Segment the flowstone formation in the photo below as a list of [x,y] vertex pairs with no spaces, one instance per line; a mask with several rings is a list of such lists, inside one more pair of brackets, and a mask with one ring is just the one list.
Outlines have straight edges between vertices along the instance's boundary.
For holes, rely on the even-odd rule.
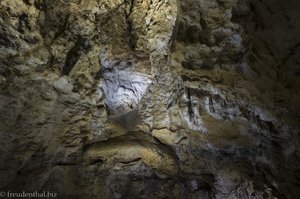
[[299,96],[300,40],[300,2],[295,0],[70,0],[0,0],[0,180],[0,191],[20,192],[49,191],[57,193],[60,198],[139,198],[264,199],[294,199],[300,196]]

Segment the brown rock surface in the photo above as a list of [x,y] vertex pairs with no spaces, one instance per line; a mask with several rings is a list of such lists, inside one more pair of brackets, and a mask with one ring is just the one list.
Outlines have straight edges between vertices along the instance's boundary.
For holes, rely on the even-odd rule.
[[107,0],[0,0],[0,191],[22,192],[51,191],[58,193],[59,198],[151,198],[256,199],[263,198],[294,199],[300,196],[300,141],[299,137],[300,111],[299,83],[300,65],[300,2],[296,0],[285,1],[279,0]]

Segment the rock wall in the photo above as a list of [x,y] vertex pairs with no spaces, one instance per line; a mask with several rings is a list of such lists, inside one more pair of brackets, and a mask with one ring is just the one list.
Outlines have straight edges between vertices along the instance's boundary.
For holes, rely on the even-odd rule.
[[0,5],[0,184],[0,190],[21,191],[54,191],[62,198],[189,198],[217,199],[248,198],[297,198],[300,194],[299,190],[300,182],[299,120],[300,28],[299,20],[300,1],[266,0],[55,0],[1,0]]

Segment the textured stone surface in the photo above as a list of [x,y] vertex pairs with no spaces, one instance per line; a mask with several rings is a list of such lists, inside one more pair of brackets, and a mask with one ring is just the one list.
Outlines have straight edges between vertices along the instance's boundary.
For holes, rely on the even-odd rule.
[[293,199],[299,197],[300,171],[299,108],[300,32],[300,2],[296,0],[287,1],[279,0],[108,0],[1,0],[0,5],[0,183],[0,190],[21,191],[54,191],[62,198],[200,198],[208,199],[281,198]]

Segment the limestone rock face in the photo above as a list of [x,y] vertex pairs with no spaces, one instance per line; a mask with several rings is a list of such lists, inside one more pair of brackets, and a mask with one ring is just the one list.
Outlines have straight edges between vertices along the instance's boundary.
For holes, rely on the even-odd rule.
[[260,199],[266,198],[291,199],[299,197],[300,171],[300,114],[299,79],[300,69],[300,1],[293,0],[127,0],[0,0],[0,191],[22,192],[51,191],[58,193],[59,198],[147,198]]

